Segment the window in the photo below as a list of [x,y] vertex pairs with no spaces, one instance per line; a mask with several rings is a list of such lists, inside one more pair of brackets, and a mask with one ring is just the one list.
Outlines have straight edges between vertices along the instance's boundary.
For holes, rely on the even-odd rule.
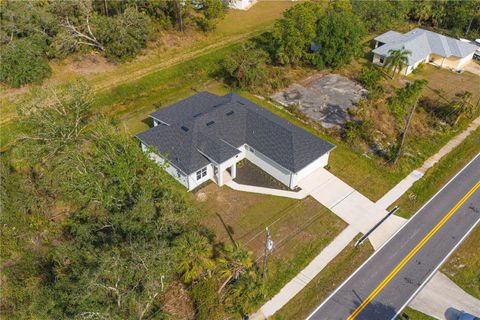
[[379,61],[380,64],[383,64],[385,60],[385,57],[384,56],[380,56]]
[[206,167],[196,172],[196,177],[197,181],[201,179],[207,175],[207,167]]

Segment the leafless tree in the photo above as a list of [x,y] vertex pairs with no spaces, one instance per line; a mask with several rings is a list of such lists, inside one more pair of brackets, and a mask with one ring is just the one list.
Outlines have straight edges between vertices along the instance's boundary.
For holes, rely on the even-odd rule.
[[62,25],[70,34],[76,40],[76,44],[83,44],[94,47],[104,52],[104,47],[97,39],[93,33],[90,26],[89,16],[87,15],[85,19],[85,27],[86,31],[84,32],[80,31],[79,28],[72,24],[68,17],[67,17]]

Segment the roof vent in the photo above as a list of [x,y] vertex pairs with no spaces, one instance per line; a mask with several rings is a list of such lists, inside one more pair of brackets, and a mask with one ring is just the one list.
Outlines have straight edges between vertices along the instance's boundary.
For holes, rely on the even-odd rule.
[[233,110],[228,112],[227,111],[226,115],[229,116],[234,114],[234,111]]
[[246,104],[240,101],[237,101],[237,103],[241,105],[245,105]]
[[189,130],[189,128],[185,126],[182,126],[181,129],[186,132],[190,131]]
[[209,126],[213,125],[215,122],[213,121],[209,121],[211,122],[207,122],[206,125]]
[[200,113],[195,114],[193,117],[196,118],[202,115],[201,111]]

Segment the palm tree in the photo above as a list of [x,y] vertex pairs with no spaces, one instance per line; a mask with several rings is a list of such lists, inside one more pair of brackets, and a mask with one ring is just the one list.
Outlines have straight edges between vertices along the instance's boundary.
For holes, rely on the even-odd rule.
[[176,248],[176,252],[177,256],[180,260],[178,265],[183,279],[187,284],[197,279],[206,272],[209,274],[215,265],[214,261],[212,258],[213,254],[213,250],[212,246],[206,237],[203,236],[196,232],[190,232],[175,240],[174,244]]
[[420,25],[422,21],[428,20],[430,17],[432,13],[432,2],[429,0],[425,0],[423,1],[417,2],[415,7],[414,10],[414,14],[416,18],[418,18],[417,24]]
[[233,279],[237,279],[240,274],[245,270],[253,266],[253,262],[251,256],[251,252],[244,249],[237,245],[226,245],[224,252],[224,256],[218,259],[219,273],[225,280],[217,292],[220,293],[227,284]]
[[390,78],[394,79],[395,75],[398,71],[398,74],[408,62],[408,55],[411,55],[411,51],[407,50],[403,47],[401,49],[397,50],[389,50],[389,55],[386,59],[385,66],[389,70],[393,70],[392,77]]
[[475,113],[476,107],[470,101],[472,97],[472,93],[468,91],[466,91],[461,95],[462,101],[460,102],[455,102],[451,105],[454,110],[454,119],[452,125],[453,126],[457,125],[457,124],[462,117],[467,116],[467,117],[471,116]]
[[407,105],[414,101],[409,113],[408,117],[406,121],[405,127],[401,135],[401,140],[399,145],[397,149],[393,164],[396,164],[401,155],[402,151],[409,128],[419,100],[423,89],[428,83],[426,80],[416,80],[412,83],[407,83],[406,87],[403,89],[404,93],[402,98],[402,102],[403,107],[407,107]]

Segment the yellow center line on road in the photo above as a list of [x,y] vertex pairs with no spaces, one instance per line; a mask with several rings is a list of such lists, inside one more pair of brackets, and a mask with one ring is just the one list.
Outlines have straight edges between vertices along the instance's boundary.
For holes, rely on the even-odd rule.
[[480,181],[478,181],[462,198],[435,226],[408,254],[390,273],[371,293],[354,311],[346,320],[354,320],[362,311],[380,292],[391,280],[409,261],[425,244],[429,240],[449,219],[467,200],[476,190],[480,188]]

